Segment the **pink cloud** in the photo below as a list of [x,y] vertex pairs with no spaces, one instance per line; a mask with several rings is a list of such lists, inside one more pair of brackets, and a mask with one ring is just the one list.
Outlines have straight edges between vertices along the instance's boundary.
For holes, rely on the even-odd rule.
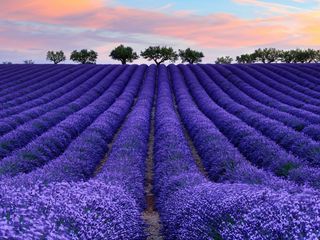
[[[285,14],[278,17],[271,17],[259,19],[248,20],[242,19],[233,15],[223,13],[205,16],[197,16],[190,12],[176,13],[172,12],[167,14],[162,12],[128,8],[120,6],[111,6],[98,0],[50,0],[46,1],[40,0],[32,0],[28,1],[20,0],[5,0],[2,4],[2,10],[0,13],[0,19],[14,21],[25,21],[80,28],[95,31],[107,31],[131,34],[142,34],[151,36],[168,37],[179,39],[185,43],[192,42],[204,48],[239,48],[272,45],[282,46],[311,45],[317,45],[320,41],[320,34],[316,23],[319,22],[319,12],[315,11],[310,15],[310,12]],[[23,39],[24,43],[19,45],[22,47],[30,47],[33,45],[46,45],[41,43],[49,40],[44,37],[39,39],[34,38],[30,39]],[[4,46],[7,44],[19,44],[20,39],[13,39],[17,36],[6,37],[2,35],[0,41]],[[237,0],[235,1],[255,2],[260,2],[255,0]],[[92,38],[102,41],[94,32]],[[87,40],[88,36],[84,39]]]

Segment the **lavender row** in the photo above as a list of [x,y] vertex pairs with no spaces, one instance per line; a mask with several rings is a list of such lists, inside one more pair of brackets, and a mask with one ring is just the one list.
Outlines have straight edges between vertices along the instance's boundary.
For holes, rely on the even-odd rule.
[[[55,181],[80,181],[90,177],[107,150],[107,145],[125,117],[128,112],[141,83],[142,75],[137,71],[132,77],[125,90],[113,105],[104,113],[69,146],[65,153],[42,168],[28,174],[23,174],[1,183],[17,187],[22,185],[37,193],[37,198],[31,200],[37,203],[44,197],[43,192],[38,193],[37,187],[43,183],[50,186],[44,188],[47,195],[52,189],[56,190],[65,185],[62,195],[53,206],[59,209],[67,210],[65,215],[53,208],[49,208],[50,215],[34,209],[35,213],[28,208],[28,218],[31,212],[34,218],[46,219],[46,222],[33,222],[27,226],[17,222],[18,229],[13,229],[7,234],[8,238],[19,234],[26,238],[25,231],[35,238],[34,230],[43,225],[39,233],[51,235],[51,231],[57,236],[63,236],[67,239],[71,236],[82,239],[120,239],[144,239],[144,225],[140,217],[141,206],[139,206],[126,185],[122,182],[117,183],[115,173],[112,177],[106,171],[111,173],[112,169],[105,168],[96,178],[86,183],[59,183]],[[116,153],[111,153],[108,162],[124,160],[126,157],[116,159],[114,155],[121,156],[116,151],[129,146],[129,152],[133,150],[128,144],[128,140],[121,143],[124,135],[134,128],[138,128],[135,134],[148,134],[148,111],[146,107],[152,103],[154,78],[155,68],[151,68],[146,78],[144,87],[139,95],[139,99],[133,111],[130,115],[114,146]],[[55,218],[68,217],[68,225],[58,233],[54,228]],[[14,200],[10,207],[14,204],[15,214],[20,218],[29,202],[19,206]],[[140,145],[141,149],[134,145],[134,152],[143,154],[148,138]],[[91,209],[93,218],[82,213],[83,209]],[[6,195],[13,195],[13,191],[22,191],[18,188],[10,191],[6,191]],[[88,194],[88,198],[82,199],[79,207],[79,203],[81,194]],[[72,202],[73,210],[71,215],[68,207],[68,202]],[[80,194],[72,197],[68,195],[75,190]],[[25,197],[15,197],[15,201],[25,201]],[[137,182],[131,182],[131,186],[142,185]],[[143,186],[144,175],[139,179]],[[75,225],[79,230],[75,232],[72,231]],[[13,223],[9,222],[6,227],[12,227]],[[135,173],[133,166],[128,165],[131,170]],[[76,219],[77,214],[84,217]],[[119,175],[124,170],[119,168]],[[144,194],[143,187],[140,196]],[[146,113],[145,117],[139,113]],[[29,197],[29,190],[25,194]],[[98,210],[103,209],[102,213]]]
[[[91,103],[106,90],[116,77],[121,73],[121,69],[118,69],[118,71],[113,72],[110,76],[106,76],[104,71],[97,75],[98,80],[104,79],[104,81],[101,81],[95,86],[90,89],[81,96],[72,102],[68,104],[55,109],[33,120],[27,122],[21,125],[12,131],[0,137],[0,158],[10,155],[12,151],[17,150],[47,131],[51,128],[55,126],[64,120],[66,121],[70,115],[77,112]],[[14,122],[10,123],[14,126]]]
[[[65,76],[73,73],[78,70],[73,70],[69,69],[67,73],[65,72],[59,73],[55,75],[49,75],[51,76],[38,84],[31,85],[30,87],[21,88],[23,89],[16,91],[7,97],[5,95],[6,100],[2,104],[2,109],[6,109],[12,107],[22,104],[28,101],[36,99],[55,90],[56,89],[62,87],[69,82],[63,77]],[[87,70],[89,69],[83,69],[79,68],[80,70],[79,74],[85,75]],[[100,69],[98,68],[93,68],[93,70],[97,71]]]
[[[265,85],[266,93],[272,96],[278,95],[279,100],[295,107],[300,107],[306,110],[311,112],[318,113],[319,109],[319,100],[310,96],[306,93],[302,93],[294,89],[292,89],[288,83],[281,83],[282,81],[286,82],[289,80],[276,73],[276,68],[271,71],[268,67],[264,67],[252,65],[251,67],[244,66],[245,71],[253,75],[257,81]],[[243,68],[243,66],[239,66],[239,68]],[[299,86],[299,85],[295,83],[295,86]]]
[[[279,110],[291,113],[293,115],[297,116],[302,119],[304,119],[309,122],[313,123],[314,124],[309,124],[301,125],[296,128],[296,130],[301,130],[306,134],[315,140],[318,141],[320,140],[319,135],[320,131],[320,127],[319,123],[320,121],[320,117],[317,115],[303,110],[295,109],[294,107],[288,106],[284,107],[284,105],[282,104],[275,104],[273,103],[274,99],[259,95],[260,94],[255,94],[256,89],[249,87],[242,83],[245,87],[240,86],[240,88],[245,89],[247,95],[251,94],[254,97],[259,101],[272,106],[278,109]],[[239,72],[239,68],[234,68],[233,71],[238,75],[231,78],[227,78],[231,81],[235,81],[238,77],[237,76],[247,79],[251,76],[241,71],[241,69]],[[251,74],[255,76],[255,77],[259,77],[256,72],[251,72]],[[247,67],[247,72],[251,69]],[[273,74],[269,71],[269,75]],[[239,91],[235,92],[238,93],[239,95]],[[239,87],[239,83],[238,82],[238,87]],[[233,92],[234,95],[236,93],[234,92]]]
[[94,102],[77,112],[73,114],[53,128],[46,132],[34,141],[31,142],[23,148],[16,151],[10,156],[5,158],[0,161],[0,176],[12,176],[17,174],[20,172],[29,172],[36,168],[41,166],[63,153],[69,144],[80,134],[101,114],[112,104],[121,93],[128,82],[130,77],[134,70],[137,70],[139,74],[143,74],[145,68],[136,68],[136,66],[128,66],[121,74],[118,78],[107,91],[97,89],[96,95],[92,95],[87,97],[95,96]]
[[116,139],[113,145],[109,156],[101,171],[95,178],[101,180],[109,184],[124,186],[128,193],[136,200],[137,204],[142,210],[146,207],[145,194],[145,183],[146,163],[148,148],[148,144],[150,128],[151,113],[153,102],[156,74],[157,68],[152,64],[148,69],[144,85],[139,95],[137,102]]
[[80,69],[71,74],[56,79],[62,79],[68,81],[65,85],[52,91],[37,98],[20,104],[16,106],[12,106],[12,107],[0,110],[0,118],[4,118],[21,112],[28,109],[38,106],[42,104],[48,103],[57,97],[56,95],[56,91],[62,92],[62,89],[71,84],[73,84],[72,82],[76,81],[80,81],[79,83],[83,80],[87,79],[95,73],[98,72],[99,68],[91,68],[90,70],[82,69]]
[[204,78],[198,78],[209,95],[215,102],[217,104],[249,125],[253,127],[282,147],[297,156],[311,163],[311,165],[318,166],[320,165],[320,143],[316,142],[302,133],[297,132],[277,121],[264,117],[262,114],[256,113],[234,101],[216,85],[216,81],[218,82],[219,73],[212,68],[204,66],[204,68],[211,78],[212,79]]
[[[247,68],[246,71],[250,73],[250,76],[248,73],[246,78],[242,78],[245,82],[247,82],[253,87],[260,91],[269,96],[274,100],[272,101],[278,101],[293,107],[297,109],[305,110],[311,113],[315,113],[316,114],[320,113],[320,108],[314,105],[308,104],[296,98],[289,95],[287,95],[288,90],[286,91],[281,91],[273,88],[272,85],[274,81],[273,79],[258,72],[251,68]],[[231,66],[231,67],[227,66],[226,68],[235,73],[235,74],[241,78],[241,76],[239,72],[240,71],[241,71],[240,67]]]
[[84,239],[95,239],[99,240],[106,239],[110,240],[125,239],[141,240],[145,239],[143,229],[143,223],[140,217],[140,213],[134,199],[130,197],[125,190],[117,186],[109,185],[99,181],[69,183],[65,182],[46,185],[38,184],[31,188],[19,187],[18,188],[7,185],[0,185],[0,239],[7,239],[23,240],[28,239],[53,239],[57,240]]
[[[318,199],[315,195],[304,193],[297,195],[291,195],[284,191],[275,191],[259,186],[252,186],[245,184],[217,184],[209,182],[200,173],[193,160],[178,119],[174,110],[168,78],[165,67],[160,65],[159,74],[159,94],[157,100],[156,116],[155,123],[156,127],[155,142],[155,188],[157,195],[157,205],[164,228],[166,239],[247,239],[251,238],[258,239],[286,239],[318,237],[320,233],[318,229],[319,224],[314,217],[319,213]],[[293,204],[306,211],[300,210],[296,211],[292,208]],[[296,217],[300,220],[294,222]]]
[[295,82],[301,84],[299,85],[308,84],[309,88],[313,90],[318,91],[320,90],[319,83],[320,85],[320,73],[316,71],[312,70],[312,68],[313,64],[308,64],[306,65],[310,67],[309,68],[302,71],[300,70],[300,66],[302,66],[305,64],[301,64],[296,67],[290,67],[293,65],[287,64],[283,65],[283,70],[277,67],[276,63],[275,65],[266,66],[266,68],[270,68],[276,73]]
[[[241,104],[252,110],[265,116],[278,121],[298,131],[302,131],[302,132],[310,137],[314,140],[319,141],[320,139],[318,134],[320,131],[320,125],[316,124],[312,124],[308,121],[300,117],[297,117],[292,114],[285,112],[280,111],[279,109],[262,104],[258,101],[244,93],[243,91],[235,86],[235,84],[242,86],[249,92],[252,88],[241,84],[242,80],[236,76],[233,76],[231,80],[229,77],[230,82],[225,80],[220,73],[219,75],[217,71],[215,75],[214,74],[215,83],[229,95],[232,99]],[[220,71],[226,75],[231,74],[227,69],[221,68]]]
[[80,69],[76,71],[73,73],[62,76],[54,77],[54,79],[60,79],[64,81],[69,81],[63,85],[57,88],[53,88],[50,92],[44,94],[40,94],[40,96],[34,99],[26,100],[25,102],[21,102],[15,106],[11,106],[3,107],[0,111],[0,118],[4,118],[14,114],[16,114],[30,108],[37,106],[41,104],[44,104],[49,102],[55,98],[55,91],[60,91],[67,85],[71,82],[78,79],[79,78],[82,80],[86,78],[90,77],[90,74],[97,72],[99,68],[93,68],[89,70],[85,69]]
[[[296,66],[292,67],[291,66],[290,64],[285,64],[283,65],[284,72],[278,70],[281,68],[278,68],[277,65],[272,66],[275,67],[272,71],[283,78],[287,80],[284,82],[288,82],[290,87],[296,87],[297,89],[301,89],[301,92],[304,92],[309,95],[315,98],[319,98],[319,93],[318,84],[312,83],[311,83],[306,79],[302,76],[298,76],[302,73],[304,73],[307,78],[312,76],[316,79],[320,78],[320,72],[319,72],[312,68],[310,64],[300,64]],[[296,74],[291,74],[292,69]]]
[[[4,86],[2,85],[3,89],[1,92],[0,102],[3,103],[12,100],[17,97],[19,97],[37,89],[38,89],[38,87],[49,85],[48,84],[52,82],[50,81],[53,76],[58,75],[61,77],[68,73],[73,71],[73,68],[64,67],[61,69],[53,69],[47,70],[43,69],[43,71],[34,71],[28,75],[21,78],[21,82],[17,84],[16,82],[12,82],[11,85],[13,86],[8,86],[8,84]],[[80,68],[75,68],[78,69]]]
[[68,182],[84,180],[88,180],[92,177],[100,162],[104,157],[108,150],[108,144],[110,144],[117,130],[125,119],[128,113],[141,84],[146,66],[140,66],[138,70],[133,73],[131,79],[123,92],[111,106],[104,112],[84,131],[69,145],[62,155],[43,166],[27,174],[19,174],[18,176],[11,178],[9,177],[2,181],[12,185],[20,186],[19,185],[32,186],[39,182],[47,184],[53,182],[59,182],[66,181]]
[[44,70],[43,68],[39,67],[27,67],[17,68],[17,67],[12,65],[11,69],[10,70],[4,71],[3,72],[0,76],[0,91],[4,90],[6,85],[9,84],[9,87],[15,85],[15,84],[23,81],[22,79],[27,77],[27,76],[35,71]]
[[[201,175],[193,161],[192,156],[185,139],[179,122],[173,108],[173,104],[171,96],[171,92],[166,67],[161,64],[158,70],[158,94],[156,103],[155,122],[155,135],[154,158],[155,162],[154,171],[154,191],[156,195],[156,205],[160,215],[163,224],[165,236],[169,239],[179,239],[178,233],[182,219],[178,219],[177,209],[171,209],[166,206],[173,204],[172,196],[176,192],[180,192],[187,188],[207,182],[203,175]],[[183,198],[180,200],[181,206],[186,206]],[[170,219],[175,217],[178,220],[174,222]]]
[[[12,65],[12,69],[9,73],[1,75],[0,78],[0,85],[1,83],[0,91],[6,90],[6,88],[14,86],[18,84],[24,83],[26,81],[32,81],[32,77],[36,76],[35,74],[41,73],[48,72],[48,68],[47,68],[43,66],[29,66],[23,67],[19,66],[19,67]],[[51,72],[58,68],[56,67],[52,67],[49,72]]]
[[[228,94],[228,96],[238,103],[242,105],[255,112],[262,114],[267,117],[278,121],[298,131],[300,131],[306,126],[310,124],[309,122],[305,120],[292,115],[293,114],[286,113],[272,107],[267,106],[257,101],[253,98],[249,96],[236,87],[231,81],[229,81],[224,77],[217,71],[213,68],[211,77],[215,84],[221,88],[224,92]],[[237,82],[241,82],[241,79],[235,76],[234,75],[233,81]],[[231,73],[222,68],[220,71],[226,75]]]
[[0,78],[0,83],[6,82],[6,78],[11,76],[15,74],[19,74],[25,71],[29,71],[27,70],[29,69],[27,65],[22,66],[18,69],[16,69],[17,67],[11,64],[9,65],[0,65],[0,69],[1,73]]
[[27,72],[31,70],[36,70],[36,68],[41,69],[50,67],[55,68],[59,68],[59,66],[55,65],[40,64],[34,65],[28,65],[24,64],[19,65],[11,64],[9,65],[1,65],[1,70],[2,68],[3,73],[0,77],[0,83],[2,83],[2,81],[6,82],[6,79],[17,74],[22,74],[23,72]]
[[[274,176],[270,173],[257,168],[251,165],[228,140],[216,127],[197,107],[189,93],[187,86],[184,81],[181,73],[178,67],[171,65],[169,67],[171,75],[171,79],[173,79],[173,87],[177,101],[178,109],[184,125],[185,125],[196,148],[202,160],[206,170],[211,180],[217,182],[243,183],[263,185],[277,189],[278,188],[293,189],[297,186]],[[185,66],[181,65],[180,67],[185,74],[185,79],[190,75],[189,70]]]
[[232,144],[238,148],[242,155],[254,165],[256,166],[272,172],[278,176],[287,178],[300,184],[308,184],[318,188],[320,187],[319,183],[320,175],[317,168],[311,168],[306,166],[306,162],[301,159],[297,158],[266,137],[264,136],[255,129],[249,126],[238,118],[229,113],[214,102],[200,84],[197,79],[204,82],[212,82],[211,78],[203,71],[201,67],[197,66],[198,67],[191,67],[194,73],[189,70],[189,68],[185,68],[188,72],[184,74],[188,86],[191,94],[198,107],[215,125],[229,140]]
[[[225,69],[225,73],[224,77],[235,85],[240,90],[250,97],[263,104],[274,108],[280,110],[280,111],[289,113],[299,118],[304,119],[309,122],[315,124],[320,123],[320,117],[316,114],[285,104],[278,100],[271,97],[262,91],[256,88],[251,85],[250,81],[256,81],[253,76],[238,68],[239,67],[224,67],[221,69]],[[254,77],[259,77],[256,74]]]
[[[5,111],[6,115],[10,113],[17,113],[8,117],[0,119],[0,136],[8,132],[13,130],[19,126],[33,119],[38,118],[42,115],[65,105],[73,101],[74,101],[92,88],[106,75],[110,72],[113,68],[106,67],[98,73],[93,69],[88,71],[86,75],[78,77],[71,75],[69,77],[71,81],[63,87],[41,98],[31,101],[9,110]],[[71,80],[71,79],[75,77],[75,80]],[[47,100],[50,102],[46,104]],[[3,113],[2,116],[6,116]]]
[[[313,74],[314,73],[315,73],[314,77],[315,75],[318,79],[320,77],[319,66],[319,64],[299,64],[301,65],[297,65],[297,66],[299,69],[307,71],[309,74],[309,72]],[[290,66],[290,64],[287,65]]]
[[[306,79],[302,79],[291,73],[286,70],[285,64],[280,70],[275,66],[264,67],[262,66],[252,66],[252,68],[258,71],[263,75],[267,76],[274,81],[270,81],[270,85],[274,88],[283,92],[308,104],[312,104],[318,106],[320,101],[318,100],[320,93],[309,88],[299,85],[299,82],[308,82]],[[288,69],[291,71],[296,71],[292,70]],[[314,83],[313,86],[314,89]]]
[[11,95],[15,93],[16,91],[20,91],[24,88],[28,88],[32,86],[40,83],[57,74],[58,74],[62,76],[64,75],[60,73],[62,73],[66,74],[72,68],[64,66],[60,70],[57,68],[47,69],[43,68],[42,70],[38,67],[28,73],[23,74],[19,77],[17,76],[13,76],[11,80],[11,81],[6,84],[1,84],[2,88],[3,88],[0,92],[1,96],[0,101],[3,102],[8,101],[6,100],[11,100]]

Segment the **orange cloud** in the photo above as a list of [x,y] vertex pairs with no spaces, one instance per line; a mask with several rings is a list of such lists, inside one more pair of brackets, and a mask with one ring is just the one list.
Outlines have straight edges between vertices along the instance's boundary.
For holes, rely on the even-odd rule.
[[26,0],[5,0],[1,2],[1,11],[0,15],[8,19],[12,19],[29,20],[47,18],[49,20],[52,18],[56,18],[79,14],[97,10],[103,6],[101,1],[93,0]]
[[[100,0],[31,0],[27,1],[23,0],[2,0],[2,10],[0,13],[0,19],[15,21],[29,21],[43,23],[55,24],[59,26],[64,26],[91,29],[93,34],[92,38],[100,39],[98,35],[94,35],[96,30],[101,31],[132,34],[141,34],[152,36],[152,41],[158,36],[169,37],[180,39],[185,43],[192,42],[206,48],[239,48],[261,46],[285,46],[287,47],[301,45],[305,46],[312,45],[320,45],[320,31],[317,25],[320,19],[319,11],[296,13],[286,13],[276,17],[270,17],[258,19],[247,20],[228,14],[217,14],[205,16],[198,16],[187,12],[182,14],[178,12],[165,13],[154,11],[111,6]],[[234,0],[244,2],[261,2],[256,0]],[[77,41],[85,41],[85,39],[80,39]],[[150,44],[158,44],[151,41]]]
[[306,13],[300,14],[298,14],[294,16],[294,20],[297,21],[297,25],[299,25],[299,31],[302,35],[304,44],[307,45],[309,44],[315,46],[320,47],[320,30],[319,26],[320,18],[320,10],[318,11],[314,11]]
[[285,39],[287,35],[286,28],[276,23],[266,24],[265,22],[245,20],[238,18],[232,15],[222,14],[217,14],[205,17],[195,21],[187,22],[178,25],[164,26],[160,26],[155,31],[161,35],[167,35],[187,40],[192,40],[202,46],[210,48],[211,47],[230,47],[235,48],[268,44],[272,43],[276,39]]

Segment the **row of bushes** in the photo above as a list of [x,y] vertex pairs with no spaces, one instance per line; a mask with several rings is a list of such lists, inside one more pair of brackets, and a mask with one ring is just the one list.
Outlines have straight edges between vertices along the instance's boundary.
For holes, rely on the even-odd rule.
[[[320,62],[320,50],[308,49],[304,50],[300,49],[290,50],[280,50],[273,48],[267,48],[263,49],[259,48],[250,54],[243,54],[236,57],[236,62],[241,64],[246,63],[272,63],[276,62],[293,63],[305,63]],[[185,50],[179,50],[179,53],[175,52],[171,47],[164,47],[156,46],[154,47],[150,47],[141,52],[140,56],[150,61],[154,61],[158,65],[166,61],[175,62],[180,57],[183,63],[186,62],[192,64],[201,62],[204,55],[202,52],[188,48]],[[139,58],[138,54],[130,47],[126,47],[121,45],[111,51],[110,56],[112,59],[121,61],[122,65]],[[80,52],[76,51],[72,52],[70,59],[76,62],[85,63],[95,63],[98,54],[92,50],[91,51],[85,50],[81,50]],[[47,57],[47,59],[56,63],[65,60],[64,52],[55,52],[49,51]],[[218,64],[230,64],[235,61],[229,56],[225,56],[223,57],[218,57],[215,63]]]
[[[202,52],[196,51],[189,48],[185,50],[179,50],[179,54],[170,47],[160,46],[151,46],[140,53],[140,56],[150,61],[154,61],[158,65],[167,61],[175,62],[180,57],[183,62],[187,62],[192,64],[200,62],[204,56]],[[120,45],[111,51],[110,55],[109,55],[112,59],[120,61],[122,64],[126,64],[128,62],[132,62],[140,57],[138,55],[132,48],[128,46],[127,47]],[[95,64],[98,56],[98,53],[92,50],[83,49],[79,51],[74,50],[70,56],[70,60],[83,64]],[[50,50],[47,54],[47,60],[57,64],[67,59],[63,51],[59,51],[55,52]]]
[[[260,48],[249,54],[243,54],[236,57],[235,61],[240,64],[251,63],[275,63],[279,62],[288,63],[315,63],[320,62],[320,50],[309,49],[281,50],[274,48],[266,48],[262,49]],[[150,61],[154,61],[158,65],[166,61],[175,62],[180,57],[183,63],[187,63],[192,64],[201,62],[204,55],[201,51],[198,51],[188,48],[184,50],[179,49],[178,53],[172,49],[174,48],[163,46],[151,46],[140,53],[140,56]],[[139,55],[129,46],[120,45],[112,50],[109,56],[113,59],[119,61],[123,64],[134,61],[139,58]],[[95,64],[99,53],[92,50],[83,49],[79,51],[75,50],[71,53],[70,58],[72,61],[83,64]],[[63,51],[47,51],[47,60],[57,64],[66,60],[66,57]],[[229,56],[225,56],[221,57],[218,57],[215,62],[217,64],[230,64],[234,62],[233,58]],[[33,64],[33,60],[25,60],[24,64]],[[10,62],[3,62],[3,64],[10,64]]]
[[[259,62],[264,63],[272,63],[276,62],[291,63],[315,63],[320,62],[320,50],[309,49],[303,50],[304,49],[286,50],[281,50],[274,48],[267,48],[263,49],[259,48],[250,54],[243,54],[236,57],[236,62],[241,64],[244,63],[255,63]],[[228,56],[224,57],[221,57],[216,60],[216,64],[229,64],[233,62],[232,58]]]

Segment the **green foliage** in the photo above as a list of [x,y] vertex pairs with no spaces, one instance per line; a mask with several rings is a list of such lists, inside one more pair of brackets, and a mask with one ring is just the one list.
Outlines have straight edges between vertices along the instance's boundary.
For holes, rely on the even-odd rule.
[[315,62],[318,63],[320,62],[320,50],[317,50],[316,53]]
[[204,55],[203,53],[198,51],[192,50],[189,48],[185,49],[187,50],[183,50],[179,49],[179,55],[182,60],[182,63],[187,62],[190,64],[198,63],[201,62]]
[[52,51],[48,51],[47,54],[47,59],[48,61],[52,61],[55,64],[57,64],[61,62],[66,60],[66,58],[64,53],[61,49],[61,51],[55,51],[57,52]]
[[282,59],[284,62],[291,63],[306,63],[319,62],[320,53],[319,50],[309,49],[304,50],[300,49],[294,49],[296,50],[283,51],[282,55]]
[[215,62],[215,64],[231,64],[233,60],[234,59],[229,56],[225,56],[223,57],[218,57]]
[[274,48],[266,48],[262,49],[260,48],[256,50],[255,51],[253,54],[255,61],[265,63],[271,63],[276,62],[280,59],[281,55],[281,51]]
[[98,58],[98,53],[92,50],[82,49],[81,51],[77,51],[75,50],[71,53],[70,60],[75,61],[73,62],[78,62],[82,64],[95,64],[96,62],[97,56]]
[[294,62],[296,58],[295,53],[294,55],[295,50],[289,50],[287,51],[281,51],[280,58],[281,62],[289,63],[293,63]]
[[237,57],[236,59],[238,63],[252,63],[256,62],[269,63],[278,62],[278,61],[286,63],[315,63],[320,62],[320,50],[309,49],[303,50],[304,49],[286,50],[280,50],[273,48],[266,48],[262,49],[260,48],[256,50],[251,54],[244,54]]
[[122,45],[117,46],[115,49],[111,51],[110,55],[109,55],[112,59],[121,61],[122,64],[126,64],[128,62],[133,62],[133,60],[135,60],[139,58],[139,57],[136,52],[134,52],[132,48],[128,46],[126,47]]
[[[300,49],[290,50],[283,50],[269,49],[265,49],[263,50],[268,50],[264,52],[264,56],[268,56],[268,52],[269,50],[269,56],[271,56],[272,60],[276,60],[274,61],[280,60],[281,62],[290,63],[306,63],[319,62],[320,60],[320,52],[319,50],[309,49],[304,50]],[[274,50],[270,52],[270,50]],[[267,61],[270,62],[272,61]]]
[[278,170],[277,175],[278,173],[278,175],[287,177],[290,171],[298,167],[293,163],[289,162],[285,164]]
[[24,60],[24,64],[34,64],[34,61],[32,60]]
[[143,51],[142,51],[140,55],[144,58],[150,61],[152,60],[158,65],[159,65],[164,62],[167,61],[175,62],[178,58],[178,54],[172,49],[174,48],[163,46],[164,47],[156,46],[151,46],[149,47]]
[[6,61],[2,62],[2,64],[11,64],[13,63],[9,61]]
[[255,56],[252,54],[243,54],[241,55],[236,57],[236,61],[240,64],[245,64],[254,63],[255,61]]

